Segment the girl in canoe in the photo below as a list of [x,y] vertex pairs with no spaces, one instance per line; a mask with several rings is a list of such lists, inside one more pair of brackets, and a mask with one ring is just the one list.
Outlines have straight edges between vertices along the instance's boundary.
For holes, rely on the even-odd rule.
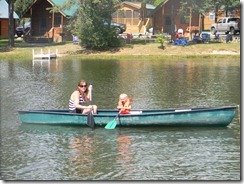
[[97,113],[97,106],[95,105],[86,105],[84,104],[91,101],[92,84],[88,86],[85,80],[81,80],[78,84],[77,89],[71,94],[69,102],[69,112],[77,113],[88,114],[92,109],[92,113],[95,114]]
[[121,94],[119,98],[117,109],[120,110],[120,114],[130,114],[131,106],[130,102],[133,100],[130,98],[128,98],[127,94]]

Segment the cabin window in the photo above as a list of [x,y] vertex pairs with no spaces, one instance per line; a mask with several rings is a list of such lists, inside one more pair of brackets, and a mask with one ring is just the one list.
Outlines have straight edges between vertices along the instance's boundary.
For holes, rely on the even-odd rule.
[[165,24],[167,25],[171,25],[171,18],[170,17],[166,17]]
[[189,18],[187,16],[187,18],[183,16],[181,16],[180,19],[180,23],[183,24],[189,24]]
[[149,16],[150,15],[152,11],[151,10],[147,10],[147,16]]
[[214,12],[210,12],[209,15],[209,20],[215,20],[215,13]]
[[132,11],[130,10],[126,10],[126,18],[132,18]]
[[133,18],[139,18],[139,11],[138,10],[134,10],[133,13]]
[[118,18],[124,18],[124,11],[123,10],[119,10],[118,14]]
[[55,27],[59,27],[61,24],[61,14],[57,13],[55,13],[54,16],[54,25]]

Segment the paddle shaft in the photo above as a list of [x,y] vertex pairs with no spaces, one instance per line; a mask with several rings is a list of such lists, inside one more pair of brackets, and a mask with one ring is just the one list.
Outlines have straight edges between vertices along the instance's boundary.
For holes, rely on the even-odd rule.
[[[92,101],[92,90],[89,91],[90,95],[90,105]],[[92,85],[91,83],[90,85]]]
[[[92,105],[92,90],[89,90],[89,94],[90,98],[89,97],[90,101],[89,104]],[[90,111],[92,112],[93,111],[93,107],[91,107]],[[91,82],[89,85],[93,86],[92,85]]]
[[122,110],[122,108],[116,116],[115,119],[116,121],[118,117]]
[[[92,128],[96,127],[95,126],[95,123],[93,115],[93,111],[92,113],[93,109],[93,108],[92,105],[89,114],[88,112],[87,119],[87,125],[91,127]],[[91,106],[92,98],[92,90],[89,91],[90,99],[90,104]]]

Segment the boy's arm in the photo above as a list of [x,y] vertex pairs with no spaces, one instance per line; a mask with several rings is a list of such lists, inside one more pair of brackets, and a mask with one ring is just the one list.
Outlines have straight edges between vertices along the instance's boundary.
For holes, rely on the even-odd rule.
[[121,100],[119,100],[118,103],[117,109],[119,109],[123,108],[123,106]]

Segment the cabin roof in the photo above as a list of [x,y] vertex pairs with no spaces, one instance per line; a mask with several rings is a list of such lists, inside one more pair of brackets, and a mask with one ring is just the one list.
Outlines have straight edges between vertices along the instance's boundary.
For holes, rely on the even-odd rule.
[[[142,8],[141,7],[141,2],[132,2],[124,1],[123,4],[127,4],[138,9]],[[150,4],[146,4],[146,9],[153,9],[151,10],[155,9],[155,6],[154,6]]]
[[[59,12],[65,16],[65,17],[69,17],[73,15],[77,9],[77,6],[74,5],[69,8],[71,9],[59,9]],[[67,1],[65,0],[45,0],[48,2],[53,6],[61,6]],[[31,4],[30,5],[30,6],[23,11],[22,16],[35,4],[38,0],[36,0]]]
[[[64,16],[72,16],[75,12],[77,10],[76,6],[72,5],[74,6],[70,6],[72,7],[69,9],[60,10],[60,12],[64,14]],[[47,0],[51,5],[52,3],[52,6],[58,5],[56,6],[61,6],[67,1],[65,0]]]
[[[7,18],[8,20],[9,16],[9,11],[8,13],[9,9],[8,11],[9,7],[8,9],[8,3],[4,0],[0,0],[0,18]],[[16,19],[19,19],[19,16],[14,12],[13,16],[15,20]]]
[[159,9],[167,3],[168,3],[169,0],[166,0],[162,2],[155,8],[154,9],[149,15],[150,16],[152,16],[154,14],[156,14],[154,13],[158,11],[158,9]]

